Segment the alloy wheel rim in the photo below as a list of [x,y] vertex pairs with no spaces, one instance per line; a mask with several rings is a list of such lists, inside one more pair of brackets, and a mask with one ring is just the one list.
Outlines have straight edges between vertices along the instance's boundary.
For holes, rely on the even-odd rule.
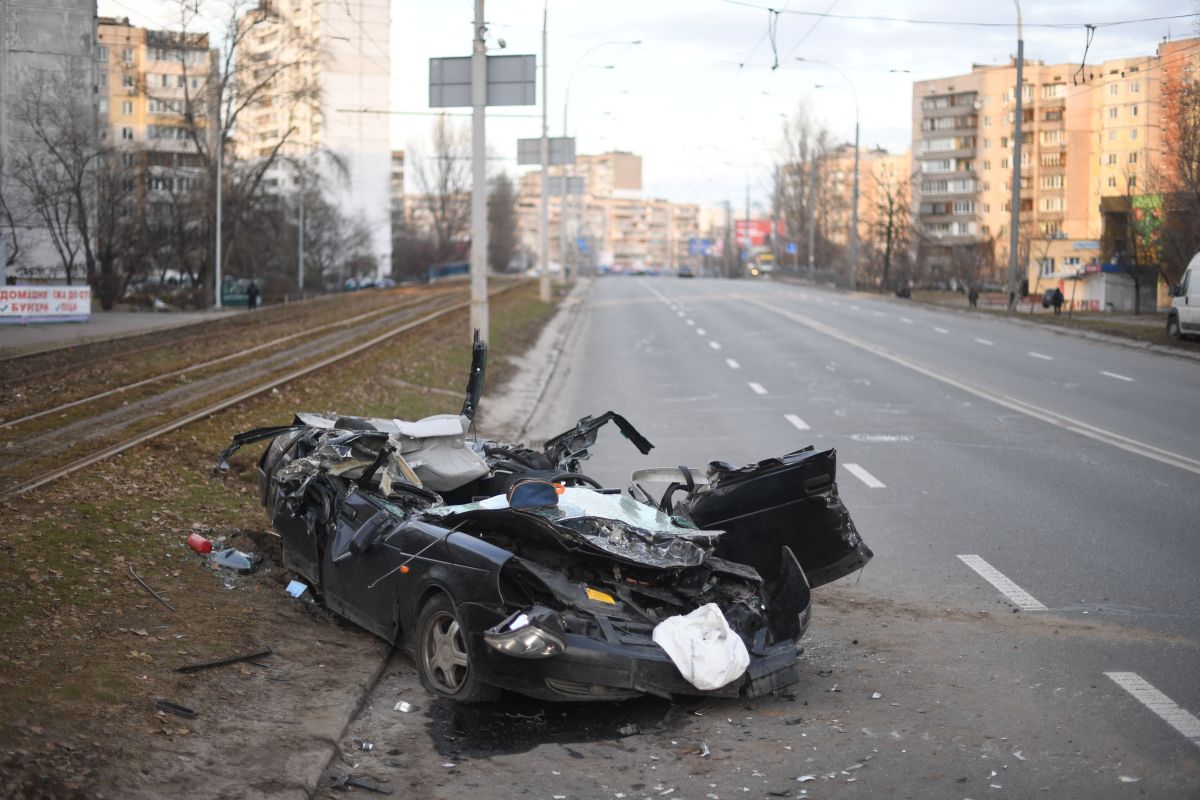
[[442,610],[432,618],[427,628],[422,650],[422,656],[428,677],[436,689],[447,694],[455,694],[461,690],[467,679],[469,668],[469,660],[461,627],[453,614]]

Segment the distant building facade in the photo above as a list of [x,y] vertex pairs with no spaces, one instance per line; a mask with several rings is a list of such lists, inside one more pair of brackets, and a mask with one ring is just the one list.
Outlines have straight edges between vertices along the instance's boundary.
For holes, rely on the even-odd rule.
[[[346,3],[317,0],[262,0],[258,7],[248,12],[241,23],[249,27],[237,58],[286,64],[255,104],[245,110],[238,126],[238,151],[242,158],[266,157],[286,133],[278,159],[267,177],[268,188],[285,195],[300,191],[300,166],[321,172],[330,199],[349,219],[365,222],[370,231],[372,256],[380,276],[391,271],[392,222],[391,152],[388,110],[390,91],[390,15],[388,3]],[[291,99],[315,88],[316,103],[295,103]]]

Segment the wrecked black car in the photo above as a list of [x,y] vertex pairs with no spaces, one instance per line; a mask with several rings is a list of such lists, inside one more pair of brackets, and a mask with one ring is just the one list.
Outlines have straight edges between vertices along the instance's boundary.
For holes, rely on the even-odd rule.
[[[476,341],[466,400],[460,413],[409,421],[298,413],[292,424],[238,434],[219,460],[220,469],[236,449],[253,441],[272,440],[256,466],[262,501],[282,542],[284,565],[307,580],[331,611],[412,652],[423,686],[437,695],[468,702],[493,699],[502,688],[545,700],[615,700],[641,695],[759,696],[798,681],[799,642],[810,620],[810,590],[862,567],[872,557],[837,495],[834,451],[807,448],[742,467],[712,461],[703,472],[686,467],[635,471],[628,495],[600,484],[579,470],[602,425],[612,422],[645,455],[653,446],[624,418],[611,412],[585,419],[538,450],[468,434],[483,386],[486,344]],[[646,486],[668,483],[656,498]]]

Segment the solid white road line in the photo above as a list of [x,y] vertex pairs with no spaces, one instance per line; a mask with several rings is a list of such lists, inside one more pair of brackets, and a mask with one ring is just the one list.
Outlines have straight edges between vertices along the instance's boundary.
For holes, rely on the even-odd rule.
[[1105,672],[1104,674],[1120,686],[1195,745],[1200,746],[1200,719],[1180,707],[1164,694],[1133,672]]
[[910,319],[906,317],[901,317],[901,322],[907,324],[914,324],[912,319]]
[[847,463],[843,465],[845,469],[865,484],[870,488],[886,488],[885,484],[859,465],[852,463]]
[[720,350],[721,346],[718,342],[709,340],[709,345],[712,349],[716,350]]
[[756,382],[750,382],[748,385],[756,394],[763,395],[767,393],[767,390],[760,384]]
[[985,339],[976,337],[974,341],[982,345],[989,346],[994,346],[994,342],[990,340]]
[[958,555],[957,557],[991,584],[1017,606],[1023,610],[1030,611],[1046,610],[1046,607],[978,555]]
[[947,329],[935,326],[933,329],[937,333],[945,335],[949,334],[949,331]]
[[1101,371],[1101,374],[1115,379],[1127,382],[1134,382],[1134,379],[1126,376],[1106,371]]
[[799,430],[809,430],[811,427],[795,414],[786,414],[784,418]]
[[1200,475],[1200,460],[1186,456],[1134,439],[1008,395],[1004,395],[970,383],[897,354],[886,348],[855,337],[805,316],[746,295],[738,295],[738,298],[789,319],[827,336],[873,354],[918,373],[998,405],[1101,443]]
[[1048,355],[1032,351],[1028,351],[1028,355],[1035,358],[1048,361],[1054,361],[1053,357]]
[[705,336],[706,334],[705,330],[701,328],[696,328],[696,333],[701,336]]
[[727,365],[732,369],[739,369],[740,365],[737,361],[729,357],[726,361]]

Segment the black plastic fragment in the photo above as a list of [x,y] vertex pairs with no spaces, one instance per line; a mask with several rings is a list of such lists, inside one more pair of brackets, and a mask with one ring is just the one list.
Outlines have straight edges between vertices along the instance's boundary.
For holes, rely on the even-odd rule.
[[161,698],[156,698],[153,702],[154,707],[165,712],[187,719],[193,719],[199,716],[198,712],[186,707]]
[[270,648],[264,650],[242,655],[235,656],[223,659],[205,662],[200,662],[180,667],[176,669],[177,672],[186,673],[190,673],[231,664],[257,659],[274,654]]

